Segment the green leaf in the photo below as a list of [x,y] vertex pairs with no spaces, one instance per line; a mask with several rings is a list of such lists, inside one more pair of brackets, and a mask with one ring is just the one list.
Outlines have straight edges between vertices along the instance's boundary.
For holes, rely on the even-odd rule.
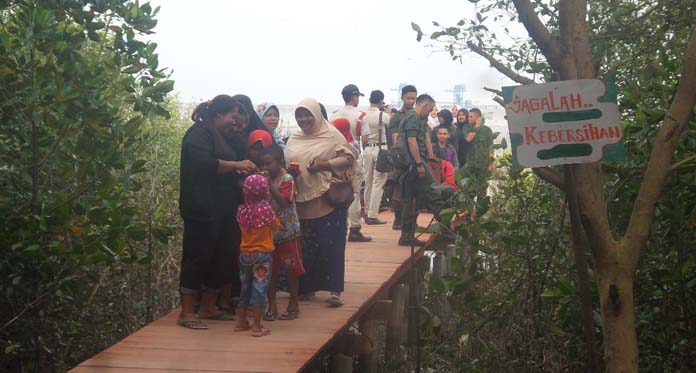
[[565,337],[568,335],[562,329],[555,325],[551,325],[550,329],[551,331],[551,332],[560,337]]

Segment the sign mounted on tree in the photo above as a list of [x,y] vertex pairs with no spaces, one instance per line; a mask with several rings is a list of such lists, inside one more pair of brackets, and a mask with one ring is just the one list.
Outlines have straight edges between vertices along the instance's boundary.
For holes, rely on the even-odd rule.
[[624,150],[622,140],[622,129],[616,95],[616,89],[613,83],[596,79],[573,80],[521,86],[503,87],[503,94],[510,135],[513,163],[514,168],[538,167],[574,163],[583,163],[601,161],[619,161],[624,159]]

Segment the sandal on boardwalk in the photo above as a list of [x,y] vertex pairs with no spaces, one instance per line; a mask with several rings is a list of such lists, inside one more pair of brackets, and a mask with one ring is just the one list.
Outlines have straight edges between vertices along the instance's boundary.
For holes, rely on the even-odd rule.
[[208,326],[203,323],[200,319],[178,319],[176,324],[185,328],[196,330],[207,330]]
[[261,329],[257,331],[252,331],[252,333],[251,333],[253,337],[261,337],[266,336],[271,334],[271,331],[265,327],[261,325]]
[[287,310],[278,318],[281,320],[293,320],[299,318],[300,312],[300,310],[298,309],[296,310]]
[[241,332],[251,330],[251,325],[249,325],[248,323],[244,326],[236,325],[234,329],[235,332]]
[[235,315],[224,312],[219,312],[219,313],[209,316],[200,316],[198,317],[202,320],[214,320],[227,321],[231,321],[236,320]]
[[335,295],[331,295],[327,300],[327,304],[328,302],[331,307],[340,307],[344,305],[345,303],[342,297]]
[[268,322],[276,321],[278,318],[278,314],[277,310],[269,310],[264,313],[263,318],[264,321],[270,321]]

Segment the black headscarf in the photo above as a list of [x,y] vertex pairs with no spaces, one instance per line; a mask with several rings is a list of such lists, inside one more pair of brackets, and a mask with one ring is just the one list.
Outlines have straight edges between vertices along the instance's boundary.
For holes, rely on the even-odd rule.
[[460,128],[463,125],[468,124],[468,110],[464,108],[462,108],[458,111],[461,112],[465,112],[467,114],[464,122],[459,122],[458,117],[457,115],[457,124]]
[[453,116],[451,111],[447,109],[442,110],[438,112],[438,117],[442,117],[444,119],[444,123],[439,126],[444,127],[451,127],[453,122]]
[[235,100],[241,103],[245,108],[247,112],[249,120],[249,123],[242,136],[246,139],[250,133],[254,131],[259,129],[268,131],[259,117],[254,108],[251,99],[247,96],[242,94],[238,94],[232,97]]

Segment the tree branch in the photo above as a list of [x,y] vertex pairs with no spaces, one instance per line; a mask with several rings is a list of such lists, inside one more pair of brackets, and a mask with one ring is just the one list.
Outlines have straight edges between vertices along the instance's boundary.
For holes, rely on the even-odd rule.
[[549,167],[536,167],[538,168],[531,168],[535,175],[562,190],[566,190],[565,189],[564,175],[558,171]]
[[560,46],[557,40],[553,38],[549,31],[538,17],[533,6],[529,0],[512,0],[518,13],[520,22],[525,26],[530,36],[536,43],[554,70],[559,70],[562,53]]
[[515,72],[511,69],[500,62],[494,57],[477,45],[470,41],[467,41],[467,46],[469,49],[483,57],[489,61],[490,65],[506,76],[512,80],[516,82],[524,85],[535,84],[535,82],[531,79],[523,76]]
[[485,87],[483,87],[483,89],[492,93],[494,93],[499,96],[502,96],[502,91],[496,89]]
[[683,165],[692,161],[696,160],[696,155],[693,155],[673,164],[670,168],[670,171],[674,171]]
[[649,229],[652,222],[656,205],[659,200],[664,184],[672,169],[672,159],[679,140],[696,106],[696,26],[693,26],[690,39],[683,63],[683,70],[676,93],[669,110],[657,135],[638,195],[635,201],[630,220],[623,239],[624,248],[634,254],[636,266],[639,254],[649,235]]
[[493,100],[497,103],[504,108],[505,108],[505,104],[503,99],[500,97],[494,97]]

